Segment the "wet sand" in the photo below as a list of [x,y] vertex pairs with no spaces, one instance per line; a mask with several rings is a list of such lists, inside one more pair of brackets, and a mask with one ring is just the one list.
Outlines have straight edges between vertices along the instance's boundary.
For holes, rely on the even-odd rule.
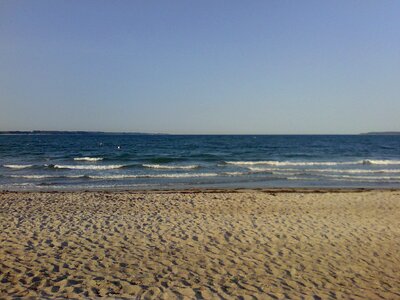
[[85,298],[105,297],[135,299],[275,299],[297,298],[316,299],[400,299],[400,191],[333,191],[323,192],[297,191],[249,191],[129,192],[0,192],[0,298],[14,297]]

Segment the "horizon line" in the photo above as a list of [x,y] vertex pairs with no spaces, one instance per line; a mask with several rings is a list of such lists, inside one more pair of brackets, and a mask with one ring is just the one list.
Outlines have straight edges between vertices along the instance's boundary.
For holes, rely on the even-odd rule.
[[90,130],[0,130],[0,134],[57,134],[61,133],[66,134],[120,134],[145,135],[191,135],[195,136],[202,135],[241,135],[245,136],[260,135],[260,136],[265,135],[367,135],[367,134],[371,135],[375,134],[380,135],[384,134],[389,135],[399,135],[400,131],[374,131],[354,133],[178,133],[156,132],[127,131],[112,131]]

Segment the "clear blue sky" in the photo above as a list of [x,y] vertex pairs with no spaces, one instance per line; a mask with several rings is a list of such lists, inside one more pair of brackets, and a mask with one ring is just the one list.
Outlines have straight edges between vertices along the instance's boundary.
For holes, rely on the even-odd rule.
[[369,131],[400,130],[400,1],[217,1],[44,1],[0,0],[0,130],[86,130],[185,133],[355,133]]

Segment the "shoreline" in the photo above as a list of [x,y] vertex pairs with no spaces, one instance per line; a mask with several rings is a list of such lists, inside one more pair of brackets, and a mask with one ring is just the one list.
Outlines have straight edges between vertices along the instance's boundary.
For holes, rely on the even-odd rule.
[[184,194],[193,193],[247,193],[251,192],[270,193],[355,193],[376,191],[377,192],[395,192],[400,191],[400,187],[396,188],[390,187],[380,187],[382,188],[366,187],[355,188],[351,187],[319,187],[321,188],[305,187],[301,188],[297,187],[281,188],[282,187],[272,188],[197,188],[172,189],[167,189],[163,188],[157,189],[132,189],[120,188],[122,189],[115,188],[105,189],[101,188],[97,189],[73,189],[75,188],[67,189],[31,189],[16,190],[8,189],[0,189],[0,193],[100,193],[127,193],[134,194],[159,193],[163,194],[180,193]]

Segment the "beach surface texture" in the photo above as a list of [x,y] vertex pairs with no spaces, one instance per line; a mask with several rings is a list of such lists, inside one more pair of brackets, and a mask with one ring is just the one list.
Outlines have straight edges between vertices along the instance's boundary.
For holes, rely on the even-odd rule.
[[14,297],[69,298],[96,298],[101,297],[135,299],[283,299],[289,298],[322,299],[400,299],[400,191],[335,191],[321,192],[299,191],[247,191],[108,192],[0,192],[0,298]]

